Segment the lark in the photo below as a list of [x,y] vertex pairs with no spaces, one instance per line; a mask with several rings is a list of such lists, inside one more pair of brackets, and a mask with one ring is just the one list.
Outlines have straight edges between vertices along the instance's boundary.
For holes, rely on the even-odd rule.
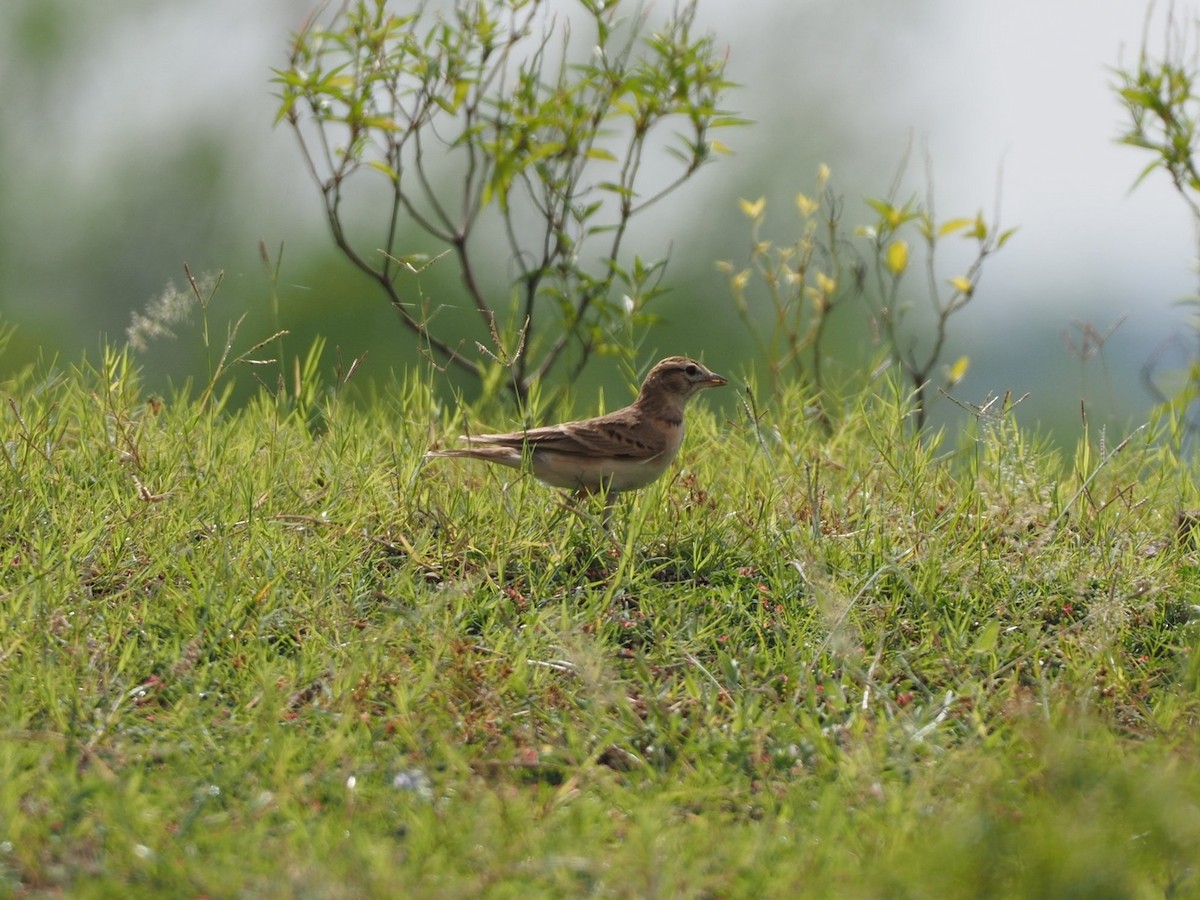
[[466,435],[459,438],[471,446],[461,449],[430,451],[426,457],[452,457],[478,459],[516,469],[530,468],[537,479],[549,486],[573,490],[580,496],[602,494],[606,499],[604,523],[607,527],[615,500],[619,494],[645,487],[664,474],[680,449],[685,429],[684,414],[688,401],[701,390],[724,385],[728,382],[694,359],[673,355],[655,365],[644,380],[637,399],[629,406],[599,417],[508,433]]

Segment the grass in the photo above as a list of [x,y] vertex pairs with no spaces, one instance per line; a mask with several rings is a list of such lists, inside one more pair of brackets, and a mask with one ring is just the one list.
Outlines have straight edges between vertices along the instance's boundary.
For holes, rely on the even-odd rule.
[[905,404],[880,392],[865,394],[827,437],[805,419],[803,396],[779,396],[758,417],[718,418],[698,402],[672,475],[621,505],[613,541],[532,479],[467,461],[422,462],[429,443],[458,433],[457,412],[440,409],[418,380],[348,404],[338,390],[312,391],[303,409],[264,395],[241,412],[223,411],[218,395],[150,397],[124,355],[113,350],[99,366],[27,371],[5,384],[0,506],[0,893],[18,896],[524,896],[1151,897],[1200,895],[1198,547],[1178,517],[1196,504],[1194,478],[1146,428],[1117,448],[1092,435],[1070,460],[1033,440],[1010,409],[981,417],[969,435],[916,441],[905,433]]

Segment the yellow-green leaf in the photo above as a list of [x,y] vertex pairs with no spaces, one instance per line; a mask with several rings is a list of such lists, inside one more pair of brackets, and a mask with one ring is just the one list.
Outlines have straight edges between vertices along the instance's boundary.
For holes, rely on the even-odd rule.
[[949,283],[956,291],[969,296],[974,292],[974,285],[968,278],[961,276],[957,276],[949,279]]
[[472,85],[471,82],[465,79],[461,79],[456,82],[453,103],[454,110],[457,111],[462,105],[467,98]]
[[749,201],[743,198],[739,199],[740,208],[744,215],[751,219],[758,219],[762,214],[765,208],[765,198],[761,197],[754,201]]
[[952,366],[949,367],[946,374],[947,386],[952,387],[960,382],[965,376],[969,368],[970,361],[968,356],[964,355],[959,357]]
[[893,274],[898,275],[904,272],[907,267],[909,255],[909,250],[907,242],[903,240],[896,240],[889,245],[886,251],[885,262],[887,267]]
[[971,218],[956,218],[944,222],[938,229],[938,236],[944,236],[974,225],[975,220]]
[[883,221],[886,222],[895,214],[895,209],[891,204],[881,200],[870,198],[865,198],[868,205],[877,212]]
[[799,193],[796,198],[796,203],[802,215],[806,218],[811,217],[817,210],[819,206],[817,202],[813,200],[803,193]]
[[934,224],[932,218],[927,212],[921,211],[917,216],[918,228],[923,238],[928,242],[932,242],[935,236],[934,231]]
[[365,127],[379,130],[387,132],[395,132],[399,130],[399,126],[392,118],[384,116],[374,116],[364,118],[362,123]]
[[393,167],[380,160],[372,160],[367,164],[381,172],[394,182],[398,180],[399,176],[397,170]]
[[1000,624],[998,620],[992,620],[980,632],[971,649],[975,654],[989,654],[994,651],[997,643],[1000,632]]

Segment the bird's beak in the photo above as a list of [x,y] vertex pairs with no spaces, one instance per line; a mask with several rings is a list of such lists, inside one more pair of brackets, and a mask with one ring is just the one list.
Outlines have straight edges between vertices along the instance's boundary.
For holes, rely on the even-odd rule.
[[708,377],[704,382],[705,386],[713,387],[722,386],[728,383],[727,379],[724,377],[715,373],[709,372]]

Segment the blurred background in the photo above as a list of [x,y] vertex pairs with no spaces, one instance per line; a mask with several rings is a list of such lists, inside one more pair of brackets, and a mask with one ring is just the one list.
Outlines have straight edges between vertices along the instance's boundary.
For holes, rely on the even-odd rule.
[[[972,363],[955,396],[972,404],[1008,390],[1031,394],[1021,417],[1066,439],[1076,433],[1084,400],[1091,420],[1123,429],[1144,420],[1153,402],[1138,373],[1174,337],[1184,349],[1194,344],[1180,300],[1196,291],[1195,236],[1188,212],[1161,172],[1132,189],[1149,156],[1114,141],[1127,124],[1113,92],[1113,66],[1134,66],[1145,33],[1152,48],[1161,47],[1165,14],[1135,0],[909,0],[753,0],[743,3],[701,0],[697,22],[729,47],[728,77],[739,83],[725,105],[754,124],[718,134],[736,153],[709,166],[638,225],[643,239],[671,249],[666,281],[673,291],[654,308],[667,320],[645,338],[642,362],[684,351],[737,378],[755,364],[750,343],[733,313],[718,259],[746,259],[750,233],[737,199],[765,197],[772,236],[786,238],[797,191],[811,191],[819,163],[829,164],[849,223],[873,219],[862,197],[885,195],[910,144],[909,192],[924,193],[922,147],[931,157],[938,218],[992,213],[1001,176],[1001,224],[1020,231],[985,268],[975,300],[951,322],[947,363],[965,353]],[[0,365],[0,376],[41,356],[69,366],[107,341],[122,343],[132,316],[190,270],[225,274],[211,317],[223,339],[225,323],[250,310],[244,333],[255,340],[273,331],[272,291],[291,353],[302,353],[316,334],[328,336],[327,372],[338,349],[344,361],[368,353],[358,377],[368,379],[413,365],[417,351],[380,294],[333,249],[318,197],[289,129],[272,125],[278,105],[270,69],[285,66],[290,37],[315,7],[307,0],[129,0],[120,4],[79,4],[69,0],[6,0],[0,7],[0,74],[6,89],[0,140],[0,320],[19,329]],[[204,375],[195,324],[138,355],[152,389],[166,390],[185,375]],[[1085,361],[1067,347],[1089,326],[1103,334],[1120,321],[1100,353]],[[260,242],[283,257],[275,289],[260,257]],[[955,407],[942,399],[934,412],[952,424]],[[1181,2],[1174,13],[1185,21],[1196,12]],[[603,359],[588,374],[603,382]],[[453,277],[437,290],[456,290]]]

